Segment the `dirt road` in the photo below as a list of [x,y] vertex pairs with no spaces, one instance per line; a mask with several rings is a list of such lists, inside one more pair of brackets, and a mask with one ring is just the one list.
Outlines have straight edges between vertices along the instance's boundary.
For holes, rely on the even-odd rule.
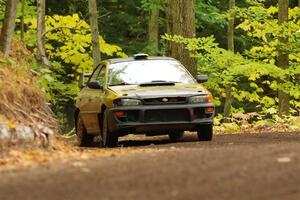
[[186,137],[182,143],[168,143],[168,140],[127,141],[120,143],[124,146],[130,146],[134,148],[148,148],[152,150],[142,153],[136,153],[119,156],[96,158],[92,160],[84,160],[71,161],[62,163],[58,162],[54,165],[41,167],[18,171],[0,171],[0,200],[20,199],[25,200],[60,200],[83,200],[87,199],[108,200],[117,200],[180,199],[184,200],[193,199],[223,200],[227,199],[234,200],[300,200],[300,133],[290,134],[260,134],[226,135],[215,136],[214,142],[197,142],[194,137]]

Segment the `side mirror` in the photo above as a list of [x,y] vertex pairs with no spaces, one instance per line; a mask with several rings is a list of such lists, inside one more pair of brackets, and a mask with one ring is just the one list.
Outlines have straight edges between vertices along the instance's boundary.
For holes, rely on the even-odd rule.
[[208,81],[208,75],[198,75],[196,79],[198,83],[203,83]]
[[90,77],[92,75],[89,73],[82,73],[84,74],[80,74],[78,85],[79,88],[81,89],[86,86],[85,83],[85,79]]
[[92,89],[103,89],[103,85],[102,87],[97,81],[90,81],[87,86]]

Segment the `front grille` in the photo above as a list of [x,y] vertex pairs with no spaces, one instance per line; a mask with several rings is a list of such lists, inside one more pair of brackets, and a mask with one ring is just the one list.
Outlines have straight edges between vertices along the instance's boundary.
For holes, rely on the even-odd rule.
[[190,120],[189,111],[185,109],[177,109],[173,110],[149,110],[145,111],[145,122],[169,122],[184,121],[188,121]]
[[186,103],[186,97],[163,97],[161,98],[155,98],[143,99],[143,104],[148,105],[169,104],[182,104]]

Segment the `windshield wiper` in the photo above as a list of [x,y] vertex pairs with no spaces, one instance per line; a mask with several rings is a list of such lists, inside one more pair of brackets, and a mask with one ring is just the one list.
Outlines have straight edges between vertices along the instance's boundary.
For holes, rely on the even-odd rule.
[[173,86],[178,82],[171,81],[155,80],[154,81],[142,83],[138,85],[140,86]]
[[109,84],[109,86],[118,86],[131,85],[135,85],[133,84],[128,83],[124,82],[120,82],[122,83],[113,84]]

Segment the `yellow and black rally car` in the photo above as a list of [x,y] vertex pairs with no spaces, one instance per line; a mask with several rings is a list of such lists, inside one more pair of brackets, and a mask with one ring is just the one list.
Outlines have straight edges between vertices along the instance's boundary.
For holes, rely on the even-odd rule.
[[[113,147],[117,146],[119,137],[129,134],[144,134],[148,136],[160,135],[164,134],[169,135],[170,139],[176,141],[182,138],[184,131],[197,131],[198,137],[200,141],[208,141],[212,140],[213,132],[213,119],[215,112],[215,108],[211,94],[200,84],[208,80],[208,75],[199,75],[196,81],[179,61],[169,57],[150,57],[146,54],[138,54],[131,58],[124,58],[110,59],[102,62],[94,71],[91,75],[83,75],[80,80],[79,84],[82,89],[76,101],[76,111],[75,115],[76,127],[76,132],[80,146],[88,146],[93,143],[94,137],[100,136],[101,146],[106,147]],[[86,85],[83,85],[83,76],[90,76]]]

